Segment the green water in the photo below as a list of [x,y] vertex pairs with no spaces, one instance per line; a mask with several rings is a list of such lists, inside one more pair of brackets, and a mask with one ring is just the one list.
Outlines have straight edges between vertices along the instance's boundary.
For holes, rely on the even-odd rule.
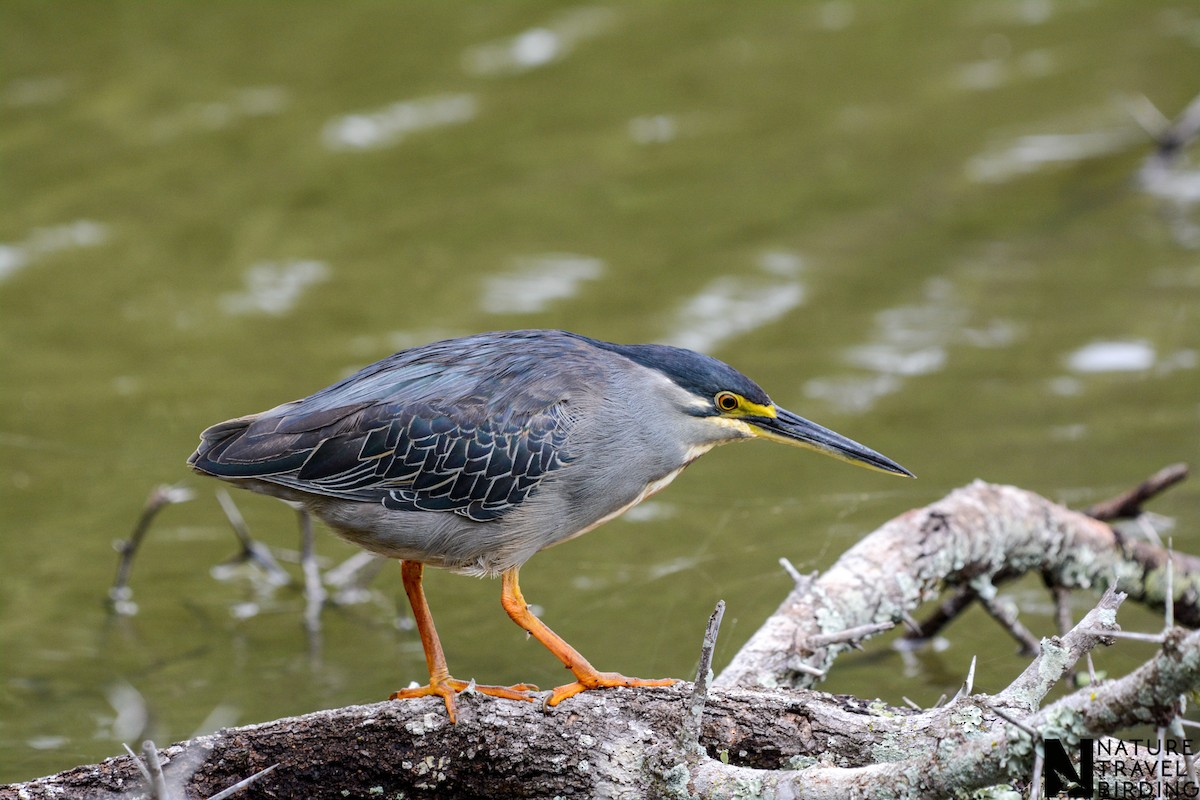
[[[0,719],[0,782],[97,760],[150,736],[161,744],[205,730],[383,698],[425,669],[393,565],[375,581],[370,601],[325,612],[319,648],[306,641],[296,589],[261,596],[245,578],[217,581],[209,572],[238,549],[207,483],[182,466],[204,426],[304,395],[402,346],[481,330],[557,326],[616,341],[672,341],[706,349],[758,379],[779,403],[881,450],[921,476],[905,482],[790,449],[753,444],[713,452],[639,513],[535,558],[523,572],[523,589],[548,622],[602,668],[686,678],[694,668],[705,619],[719,597],[729,604],[717,658],[725,662],[788,590],[778,558],[818,570],[879,523],[978,477],[1020,485],[1077,506],[1114,494],[1168,463],[1200,456],[1200,217],[1194,172],[1173,200],[1142,191],[1133,178],[1151,145],[1128,111],[1142,96],[1173,116],[1200,90],[1200,11],[1191,3],[982,1],[957,3],[631,4],[4,3],[0,8]],[[488,682],[561,683],[562,670],[502,614],[498,584],[432,572],[426,585],[454,673]],[[883,644],[840,662],[826,688],[925,703],[957,688],[975,654],[979,689],[997,691],[1025,664],[982,616],[947,631],[948,648],[907,666]],[[103,601],[117,563],[111,542],[128,534],[151,487],[179,481],[198,495],[161,513],[133,570],[136,616],[112,620]],[[1193,481],[1156,502],[1181,550],[1200,552],[1200,490]],[[237,497],[255,535],[281,550],[298,546],[293,514],[274,500]],[[1050,631],[1047,597],[1031,582],[1011,589],[1039,634]],[[1097,659],[1119,675],[1148,653],[1125,642]],[[355,550],[322,534],[320,553],[334,563]],[[1154,619],[1127,608],[1127,626],[1154,626]]]

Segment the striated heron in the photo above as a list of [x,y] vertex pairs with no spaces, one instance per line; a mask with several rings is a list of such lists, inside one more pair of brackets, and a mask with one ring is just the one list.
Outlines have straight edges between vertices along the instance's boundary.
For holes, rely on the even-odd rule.
[[[538,551],[590,531],[667,486],[688,464],[720,443],[759,438],[807,448],[880,471],[911,476],[907,470],[881,454],[777,406],[757,384],[720,360],[685,349],[656,344],[620,345],[561,331],[529,330],[483,334],[437,342],[396,353],[311,396],[209,427],[188,463],[197,471],[251,490],[301,504],[346,539],[366,549],[401,561],[404,585],[425,652],[430,684],[393,693],[392,698],[442,696],[451,720],[455,721],[455,695],[471,684],[450,677],[421,583],[424,564],[472,575],[502,576],[502,605],[511,618],[561,660],[577,680],[551,690],[545,701],[550,707],[582,691],[601,687],[670,686],[672,679],[646,680],[598,670],[531,612],[517,583],[520,566]],[[474,686],[480,694],[532,701],[534,685]]]

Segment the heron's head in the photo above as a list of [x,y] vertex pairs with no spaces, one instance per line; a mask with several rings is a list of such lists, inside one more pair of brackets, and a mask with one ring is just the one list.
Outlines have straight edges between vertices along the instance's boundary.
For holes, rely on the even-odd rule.
[[661,345],[609,345],[614,350],[645,366],[659,371],[686,394],[678,394],[684,401],[670,413],[681,413],[697,419],[711,442],[758,438],[809,449],[861,466],[883,472],[912,477],[912,473],[894,461],[861,444],[776,405],[758,384],[727,364],[709,356],[685,349]]

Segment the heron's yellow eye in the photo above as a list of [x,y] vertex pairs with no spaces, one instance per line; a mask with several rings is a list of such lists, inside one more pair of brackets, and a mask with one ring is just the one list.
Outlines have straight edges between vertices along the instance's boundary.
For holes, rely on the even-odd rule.
[[716,406],[720,411],[728,413],[738,409],[740,404],[738,397],[734,394],[726,391],[721,391],[715,397],[715,402]]

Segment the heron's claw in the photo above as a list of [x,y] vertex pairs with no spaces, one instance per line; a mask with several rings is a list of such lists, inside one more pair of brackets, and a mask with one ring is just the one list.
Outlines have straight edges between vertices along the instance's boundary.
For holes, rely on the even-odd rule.
[[448,716],[452,724],[457,722],[455,696],[461,693],[470,691],[498,698],[530,702],[536,700],[532,693],[538,691],[538,686],[530,684],[518,684],[511,686],[480,685],[472,681],[465,681],[447,677],[431,680],[429,685],[396,691],[390,695],[390,699],[395,700],[431,696],[440,696],[445,704]]
[[618,687],[661,687],[674,685],[680,681],[671,678],[661,679],[643,679],[627,676],[613,672],[577,673],[577,681],[557,687],[548,693],[543,702],[544,707],[553,707],[564,700],[590,689]]

